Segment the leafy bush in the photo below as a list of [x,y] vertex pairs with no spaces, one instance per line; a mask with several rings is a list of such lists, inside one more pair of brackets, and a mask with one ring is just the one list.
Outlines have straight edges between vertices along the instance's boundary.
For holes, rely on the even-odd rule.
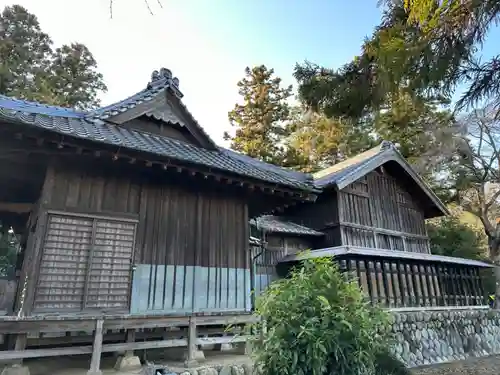
[[358,286],[357,281],[349,281],[338,269],[335,263],[329,259],[305,260],[303,267],[294,269],[288,278],[279,280],[270,285],[257,301],[256,313],[262,320],[252,328],[261,333],[253,343],[253,353],[257,369],[263,375],[322,375],[327,374],[344,375],[403,374],[399,372],[383,371],[385,359],[395,371],[401,370],[401,363],[395,363],[387,351],[388,339],[386,334],[389,314],[368,304]]

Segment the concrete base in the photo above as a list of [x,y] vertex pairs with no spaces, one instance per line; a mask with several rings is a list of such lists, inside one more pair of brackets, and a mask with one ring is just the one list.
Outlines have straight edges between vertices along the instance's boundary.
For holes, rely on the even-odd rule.
[[114,367],[116,371],[125,370],[132,370],[141,368],[142,366],[140,359],[138,356],[126,355],[124,356],[119,356]]
[[29,367],[17,364],[16,364],[5,367],[2,371],[0,375],[30,375]]

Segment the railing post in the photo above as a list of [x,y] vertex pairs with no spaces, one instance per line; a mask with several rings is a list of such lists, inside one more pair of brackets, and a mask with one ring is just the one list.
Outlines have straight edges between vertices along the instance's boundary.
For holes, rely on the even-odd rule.
[[197,334],[196,319],[193,315],[189,318],[188,337],[188,343],[187,358],[185,363],[186,367],[194,367],[198,365],[198,361],[196,360],[197,344]]
[[103,326],[104,320],[99,318],[96,322],[94,337],[93,349],[90,368],[86,375],[101,375],[102,373],[100,369],[100,365],[102,349],[103,339]]

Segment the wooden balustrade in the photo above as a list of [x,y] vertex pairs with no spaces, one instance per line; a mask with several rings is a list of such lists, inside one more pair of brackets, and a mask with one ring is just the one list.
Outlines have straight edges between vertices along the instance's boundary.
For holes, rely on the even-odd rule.
[[488,304],[485,294],[481,275],[478,268],[464,265],[439,263],[424,263],[401,259],[390,259],[376,258],[372,259],[344,258],[339,260],[340,268],[358,281],[359,285],[373,304],[377,303],[389,308],[412,307],[472,306],[483,306]]

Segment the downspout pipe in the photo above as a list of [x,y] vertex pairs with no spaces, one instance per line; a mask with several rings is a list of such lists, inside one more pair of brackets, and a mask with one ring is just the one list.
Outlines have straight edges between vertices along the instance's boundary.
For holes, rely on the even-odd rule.
[[250,282],[251,292],[251,312],[255,311],[256,304],[255,287],[255,278],[256,274],[255,265],[257,259],[264,254],[265,250],[265,232],[260,226],[256,218],[257,228],[260,232],[260,239],[259,243],[260,251],[256,255],[251,257],[250,278],[251,278]]

